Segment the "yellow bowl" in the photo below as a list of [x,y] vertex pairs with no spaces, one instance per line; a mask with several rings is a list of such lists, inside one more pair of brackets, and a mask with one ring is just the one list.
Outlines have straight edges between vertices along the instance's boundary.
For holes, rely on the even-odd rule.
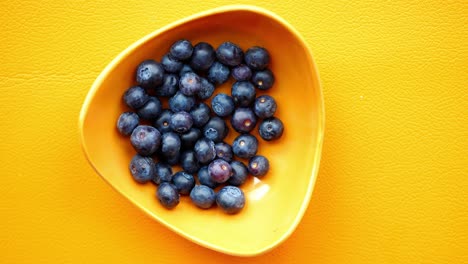
[[[152,217],[177,233],[203,246],[232,255],[251,256],[268,251],[286,239],[295,229],[308,206],[318,170],[324,133],[324,107],[318,72],[306,43],[296,30],[283,19],[266,10],[252,6],[236,5],[218,8],[197,14],[173,23],[146,36],[127,48],[106,67],[94,83],[82,107],[79,122],[82,146],[89,161],[94,168],[111,186]],[[129,174],[128,165],[135,152],[126,137],[120,136],[116,129],[116,119],[126,109],[122,101],[122,93],[134,83],[134,73],[137,65],[143,60],[150,58],[159,60],[173,42],[181,38],[187,38],[193,42],[206,41],[215,47],[224,41],[228,40],[238,44],[244,49],[254,45],[262,46],[268,49],[272,59],[271,68],[276,77],[276,84],[267,92],[278,101],[277,116],[284,122],[285,132],[279,140],[270,142],[260,141],[259,152],[270,160],[270,171],[263,179],[250,178],[242,187],[246,196],[246,207],[237,215],[226,215],[218,208],[203,210],[196,208],[187,197],[182,197],[179,205],[173,210],[165,210],[155,198],[156,187],[152,184],[138,185]],[[232,81],[216,90],[229,93]],[[231,143],[236,134],[232,129],[226,141]]]

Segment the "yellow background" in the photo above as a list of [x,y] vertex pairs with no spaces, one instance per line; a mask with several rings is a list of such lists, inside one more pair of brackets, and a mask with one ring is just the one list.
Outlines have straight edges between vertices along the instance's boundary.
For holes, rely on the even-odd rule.
[[244,259],[228,256],[200,247],[173,233],[146,215],[117,193],[95,173],[85,159],[80,147],[77,126],[79,110],[89,88],[102,69],[122,50],[141,37],[170,22],[202,10],[230,3],[226,1],[90,1],[0,1],[0,30],[2,37],[0,41],[0,263],[211,263],[446,263],[468,263],[468,1],[425,1],[241,1],[270,9],[287,20],[302,33],[313,51],[321,76],[324,92],[327,118],[322,162],[313,197],[302,221],[291,237],[277,248],[259,257]]

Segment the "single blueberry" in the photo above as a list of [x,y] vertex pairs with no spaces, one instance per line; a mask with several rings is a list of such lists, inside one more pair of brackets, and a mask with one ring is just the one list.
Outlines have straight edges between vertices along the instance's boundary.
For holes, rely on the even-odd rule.
[[273,85],[275,81],[275,79],[273,73],[268,69],[264,69],[266,70],[255,72],[252,77],[252,82],[258,89],[262,90],[266,90],[270,89]]
[[214,62],[210,68],[209,68],[207,76],[207,79],[216,86],[218,86],[224,83],[229,79],[230,71],[229,67],[223,64],[218,62]]
[[149,156],[156,152],[160,145],[161,139],[161,135],[159,131],[155,128],[151,126],[143,125],[138,125],[133,131],[130,137],[131,144],[138,153],[143,156]]
[[134,180],[139,183],[144,183],[148,182],[153,178],[154,174],[154,161],[149,157],[145,157],[138,154],[132,158],[132,159],[129,166],[129,169]]
[[254,106],[254,111],[256,115],[260,118],[267,118],[271,117],[275,114],[277,107],[277,105],[273,97],[272,97],[268,95],[263,95],[258,97],[255,101]]
[[247,65],[243,64],[232,69],[231,74],[236,81],[248,81],[250,80],[252,76],[252,72],[250,68]]
[[198,179],[200,183],[200,184],[205,185],[211,188],[216,188],[218,185],[218,183],[212,180],[208,170],[208,166],[204,166],[200,168],[198,172]]
[[238,186],[242,185],[247,179],[248,175],[248,168],[242,162],[238,161],[232,161],[230,164],[233,172],[227,183],[231,185]]
[[241,48],[237,45],[231,42],[224,42],[217,48],[216,53],[217,59],[222,63],[229,66],[236,66],[240,64],[243,60],[244,54]]
[[133,109],[138,109],[144,105],[149,99],[149,97],[145,90],[142,87],[138,86],[133,86],[126,91],[123,96],[123,99],[127,106],[128,106]]
[[161,143],[161,151],[163,155],[168,157],[176,155],[180,152],[181,146],[181,141],[179,137],[176,133],[172,132],[167,132],[162,134]]
[[199,139],[196,143],[194,147],[195,154],[197,159],[200,163],[205,164],[210,162],[216,157],[216,153],[215,144],[212,140],[209,139],[204,137],[204,138]]
[[247,159],[252,157],[257,153],[258,147],[258,142],[257,138],[249,134],[242,134],[235,138],[235,139],[232,145],[233,153],[237,156],[241,158],[245,158]]
[[229,163],[224,160],[220,159],[214,159],[208,166],[208,171],[210,176],[213,181],[219,183],[223,183],[227,181],[232,174],[232,169]]
[[193,125],[196,127],[202,127],[209,121],[210,117],[210,109],[208,105],[204,103],[200,103],[196,105],[195,106],[190,112],[191,115],[193,120]]
[[225,117],[229,115],[233,112],[235,107],[233,99],[228,95],[223,93],[219,93],[212,99],[211,104],[213,112],[217,115],[221,117]]
[[162,110],[162,106],[161,103],[158,98],[151,96],[150,96],[148,101],[141,108],[137,110],[138,115],[143,119],[149,120],[153,120],[158,117]]
[[176,207],[179,203],[180,198],[176,188],[173,184],[167,182],[163,182],[158,186],[156,195],[158,200],[165,208],[170,209]]
[[138,126],[139,122],[139,117],[136,113],[130,112],[123,112],[119,117],[117,124],[118,131],[123,135],[127,136],[131,134],[136,127]]
[[205,78],[202,78],[201,76],[201,88],[197,95],[198,95],[198,98],[205,100],[211,97],[213,94],[215,90],[215,86]]
[[191,201],[198,207],[203,209],[207,209],[211,207],[215,203],[216,197],[214,190],[207,186],[201,185],[197,185],[191,190],[190,195]]
[[153,60],[145,60],[138,65],[136,72],[136,80],[138,84],[144,88],[149,89],[153,89],[158,86],[162,84],[164,74],[164,70],[160,63]]
[[172,167],[168,164],[161,162],[159,162],[154,165],[154,172],[152,180],[155,184],[159,184],[162,182],[170,182],[172,177]]
[[245,198],[244,194],[240,188],[233,186],[225,186],[218,192],[216,198],[216,202],[226,214],[234,214],[240,212],[244,208],[245,204]]
[[231,94],[235,104],[238,106],[242,107],[246,107],[250,106],[254,102],[256,94],[255,87],[250,82],[246,81],[238,81],[233,84],[231,90]]
[[245,54],[245,61],[246,63],[251,69],[256,70],[262,70],[266,68],[270,62],[270,56],[267,50],[261,47],[254,46],[254,47],[248,49]]
[[201,138],[202,134],[202,132],[197,128],[192,127],[189,131],[185,133],[180,135],[181,142],[182,144],[182,148],[187,149],[185,150],[192,149],[199,138]]
[[242,133],[247,133],[251,131],[255,128],[257,121],[256,117],[253,111],[249,108],[237,108],[234,112],[231,119],[231,124],[232,126],[237,132]]
[[200,42],[194,46],[192,56],[190,62],[190,64],[191,68],[197,71],[205,71],[209,69],[215,60],[216,55],[214,50],[212,46],[209,44],[205,42]]
[[179,60],[186,60],[190,58],[192,54],[193,50],[193,46],[192,46],[191,42],[185,39],[183,39],[176,41],[170,48],[170,55]]
[[190,114],[184,111],[180,111],[180,112],[175,113],[171,116],[171,120],[170,125],[172,130],[179,133],[184,133],[188,131],[192,126],[193,124],[193,120]]
[[277,139],[281,137],[283,133],[284,129],[284,126],[281,120],[275,117],[265,119],[260,123],[259,128],[259,133],[262,138],[267,141],[269,141]]
[[216,143],[221,142],[228,134],[229,130],[224,120],[218,117],[212,117],[203,128],[203,134],[206,138],[210,139]]
[[220,143],[215,144],[216,156],[216,158],[222,159],[228,162],[231,162],[233,155],[232,149],[230,145],[224,142],[220,142]]
[[172,131],[170,125],[170,121],[173,114],[173,112],[167,109],[164,109],[156,119],[152,125],[160,131],[160,133],[164,133]]
[[179,87],[180,92],[187,96],[192,96],[197,94],[201,89],[201,81],[200,77],[196,74],[192,72],[188,72],[180,76]]
[[196,157],[196,155],[194,151],[192,150],[183,151],[180,157],[180,164],[181,166],[184,170],[185,171],[189,173],[195,173],[200,169],[200,165]]
[[180,172],[175,173],[172,178],[172,182],[176,188],[178,192],[182,195],[188,195],[192,189],[194,187],[195,183],[194,177],[190,174],[184,171],[180,171]]
[[161,62],[161,63],[165,71],[169,73],[177,73],[182,69],[183,65],[183,63],[170,55],[171,54],[166,54],[162,57]]
[[165,74],[164,77],[162,85],[158,87],[155,89],[155,93],[157,96],[164,97],[170,97],[174,95],[175,95],[178,90],[179,82],[179,78],[177,75],[173,74]]
[[195,104],[195,98],[191,96],[187,96],[182,93],[179,90],[174,96],[169,99],[169,105],[170,109],[174,112],[178,112],[183,111],[188,112],[192,109]]
[[268,172],[269,168],[269,162],[267,158],[263,156],[259,155],[252,157],[249,161],[248,169],[250,173],[254,176],[260,177],[265,175]]
[[189,65],[185,64],[184,64],[182,68],[179,72],[179,76],[185,75],[184,74],[189,72],[193,72],[193,70]]

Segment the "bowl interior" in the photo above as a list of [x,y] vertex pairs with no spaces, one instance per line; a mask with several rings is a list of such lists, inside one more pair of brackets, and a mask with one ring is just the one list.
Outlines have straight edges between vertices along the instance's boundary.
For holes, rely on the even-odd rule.
[[[106,68],[94,85],[83,107],[80,124],[83,147],[90,162],[99,174],[122,194],[153,217],[182,235],[204,246],[234,255],[255,255],[275,246],[292,232],[301,218],[310,198],[319,162],[323,130],[322,98],[317,73],[309,51],[300,37],[283,21],[272,14],[256,8],[233,8],[213,10],[171,25],[148,36],[126,50]],[[247,199],[245,208],[238,215],[226,215],[218,208],[203,210],[196,208],[187,197],[182,197],[179,206],[173,210],[165,210],[155,198],[156,187],[151,183],[143,185],[137,184],[129,174],[128,165],[135,152],[130,145],[129,139],[120,135],[116,129],[116,120],[121,113],[128,110],[122,102],[122,95],[127,88],[135,84],[134,78],[135,68],[142,60],[150,58],[159,60],[173,42],[181,38],[187,38],[194,43],[205,41],[216,47],[223,41],[231,41],[240,45],[244,50],[255,45],[267,48],[272,57],[271,69],[277,78],[273,88],[268,91],[278,102],[277,116],[284,122],[285,131],[281,139],[270,142],[260,141],[259,154],[264,155],[270,160],[271,169],[265,177],[260,179],[251,177],[242,187]],[[230,94],[232,80],[215,90]],[[237,133],[231,129],[226,141],[231,144]],[[257,96],[265,93],[257,91]]]

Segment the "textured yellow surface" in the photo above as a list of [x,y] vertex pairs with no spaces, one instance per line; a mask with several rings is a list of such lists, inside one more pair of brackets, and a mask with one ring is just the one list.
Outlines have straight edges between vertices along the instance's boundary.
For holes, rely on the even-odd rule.
[[[322,163],[310,205],[296,232],[283,244],[262,256],[242,260],[250,263],[468,263],[468,231],[468,3],[464,1],[362,1],[355,3],[340,1],[291,1],[241,1],[258,5],[277,13],[298,29],[309,43],[320,71],[324,90],[327,119]],[[173,1],[55,1],[0,1],[2,39],[0,43],[0,122],[0,254],[2,263],[147,263],[239,263],[241,259],[217,253],[194,244],[170,231],[147,216],[117,193],[94,172],[85,159],[79,144],[77,124],[78,113],[87,91],[101,70],[125,47],[157,28],[187,15],[231,2]]]

